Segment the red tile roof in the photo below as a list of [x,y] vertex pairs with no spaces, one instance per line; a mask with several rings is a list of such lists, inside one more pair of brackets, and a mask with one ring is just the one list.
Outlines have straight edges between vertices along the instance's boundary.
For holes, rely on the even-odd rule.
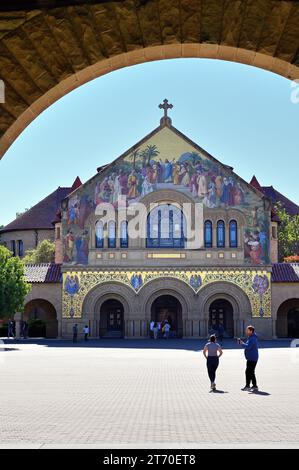
[[254,187],[256,189],[263,193],[263,190],[255,175],[251,178],[250,185]]
[[60,208],[61,201],[71,192],[76,189],[82,184],[78,176],[71,187],[59,187],[45,198],[6,226],[0,230],[0,233],[17,230],[26,230],[49,229],[53,229],[53,221],[55,221],[57,217],[57,212]]
[[53,263],[45,263],[41,264],[29,264],[25,265],[25,275],[27,282],[32,283],[61,283],[62,281],[61,265]]
[[271,278],[272,282],[299,282],[299,263],[274,263],[272,269],[272,274]]
[[79,188],[82,184],[82,183],[79,177],[77,176],[71,188],[70,192],[72,192]]

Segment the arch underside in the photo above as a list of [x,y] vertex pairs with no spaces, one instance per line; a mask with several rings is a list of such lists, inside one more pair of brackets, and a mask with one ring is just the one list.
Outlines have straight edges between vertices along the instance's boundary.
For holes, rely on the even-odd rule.
[[224,2],[217,0],[188,0],[181,2],[174,0],[127,0],[122,2],[113,2],[85,4],[77,1],[77,5],[12,12],[0,12],[0,64],[1,78],[5,84],[5,103],[0,104],[0,158],[26,126],[46,108],[69,92],[90,80],[120,68],[150,61],[174,58],[212,58],[238,62],[263,68],[291,79],[299,79],[299,2],[264,0],[247,2],[231,0]]

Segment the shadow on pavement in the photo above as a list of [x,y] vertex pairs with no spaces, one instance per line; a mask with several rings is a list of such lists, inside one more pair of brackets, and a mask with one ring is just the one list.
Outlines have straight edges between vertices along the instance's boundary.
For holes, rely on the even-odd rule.
[[[149,339],[90,339],[86,341],[79,339],[77,343],[73,343],[71,340],[59,339],[51,339],[33,338],[25,340],[9,340],[2,338],[5,345],[37,345],[52,348],[92,348],[115,349],[169,349],[197,351],[202,350],[207,341],[206,339],[168,339],[170,340],[160,339],[157,340]],[[265,340],[259,341],[259,346],[261,349],[268,348],[285,348],[290,347],[290,340]],[[242,351],[244,350],[238,345],[236,340],[232,339],[228,339],[223,342],[222,346],[223,350],[236,349]]]
[[251,391],[253,392],[249,392],[249,394],[254,395],[266,396],[270,396],[271,394],[267,392],[261,391]]

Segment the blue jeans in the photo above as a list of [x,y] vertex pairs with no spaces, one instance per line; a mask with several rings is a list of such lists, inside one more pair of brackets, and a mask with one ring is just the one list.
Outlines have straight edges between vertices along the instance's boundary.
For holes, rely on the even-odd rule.
[[219,357],[215,356],[208,356],[207,361],[207,367],[208,373],[211,383],[215,383],[216,373],[216,371],[219,365]]

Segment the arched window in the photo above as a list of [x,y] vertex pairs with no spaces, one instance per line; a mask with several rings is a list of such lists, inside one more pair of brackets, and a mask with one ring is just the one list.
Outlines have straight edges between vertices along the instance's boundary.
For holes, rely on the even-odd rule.
[[213,240],[212,229],[213,231],[212,223],[210,220],[206,220],[204,224],[204,244],[206,248],[211,248],[213,244]]
[[152,248],[182,248],[185,246],[186,222],[183,213],[179,207],[169,204],[161,204],[153,209],[148,216],[147,223],[147,247]]
[[120,231],[120,247],[123,248],[128,248],[128,223],[127,221],[123,221],[121,222]]
[[217,223],[217,246],[218,248],[222,248],[225,247],[225,224],[223,220],[219,220]]
[[96,248],[103,248],[104,235],[103,232],[103,223],[102,221],[98,221],[96,224],[95,231],[95,244]]
[[115,221],[110,221],[108,224],[108,248],[115,248],[116,246],[116,225]]
[[229,226],[229,243],[231,248],[237,248],[238,244],[238,240],[237,225],[237,221],[235,220],[231,220]]

